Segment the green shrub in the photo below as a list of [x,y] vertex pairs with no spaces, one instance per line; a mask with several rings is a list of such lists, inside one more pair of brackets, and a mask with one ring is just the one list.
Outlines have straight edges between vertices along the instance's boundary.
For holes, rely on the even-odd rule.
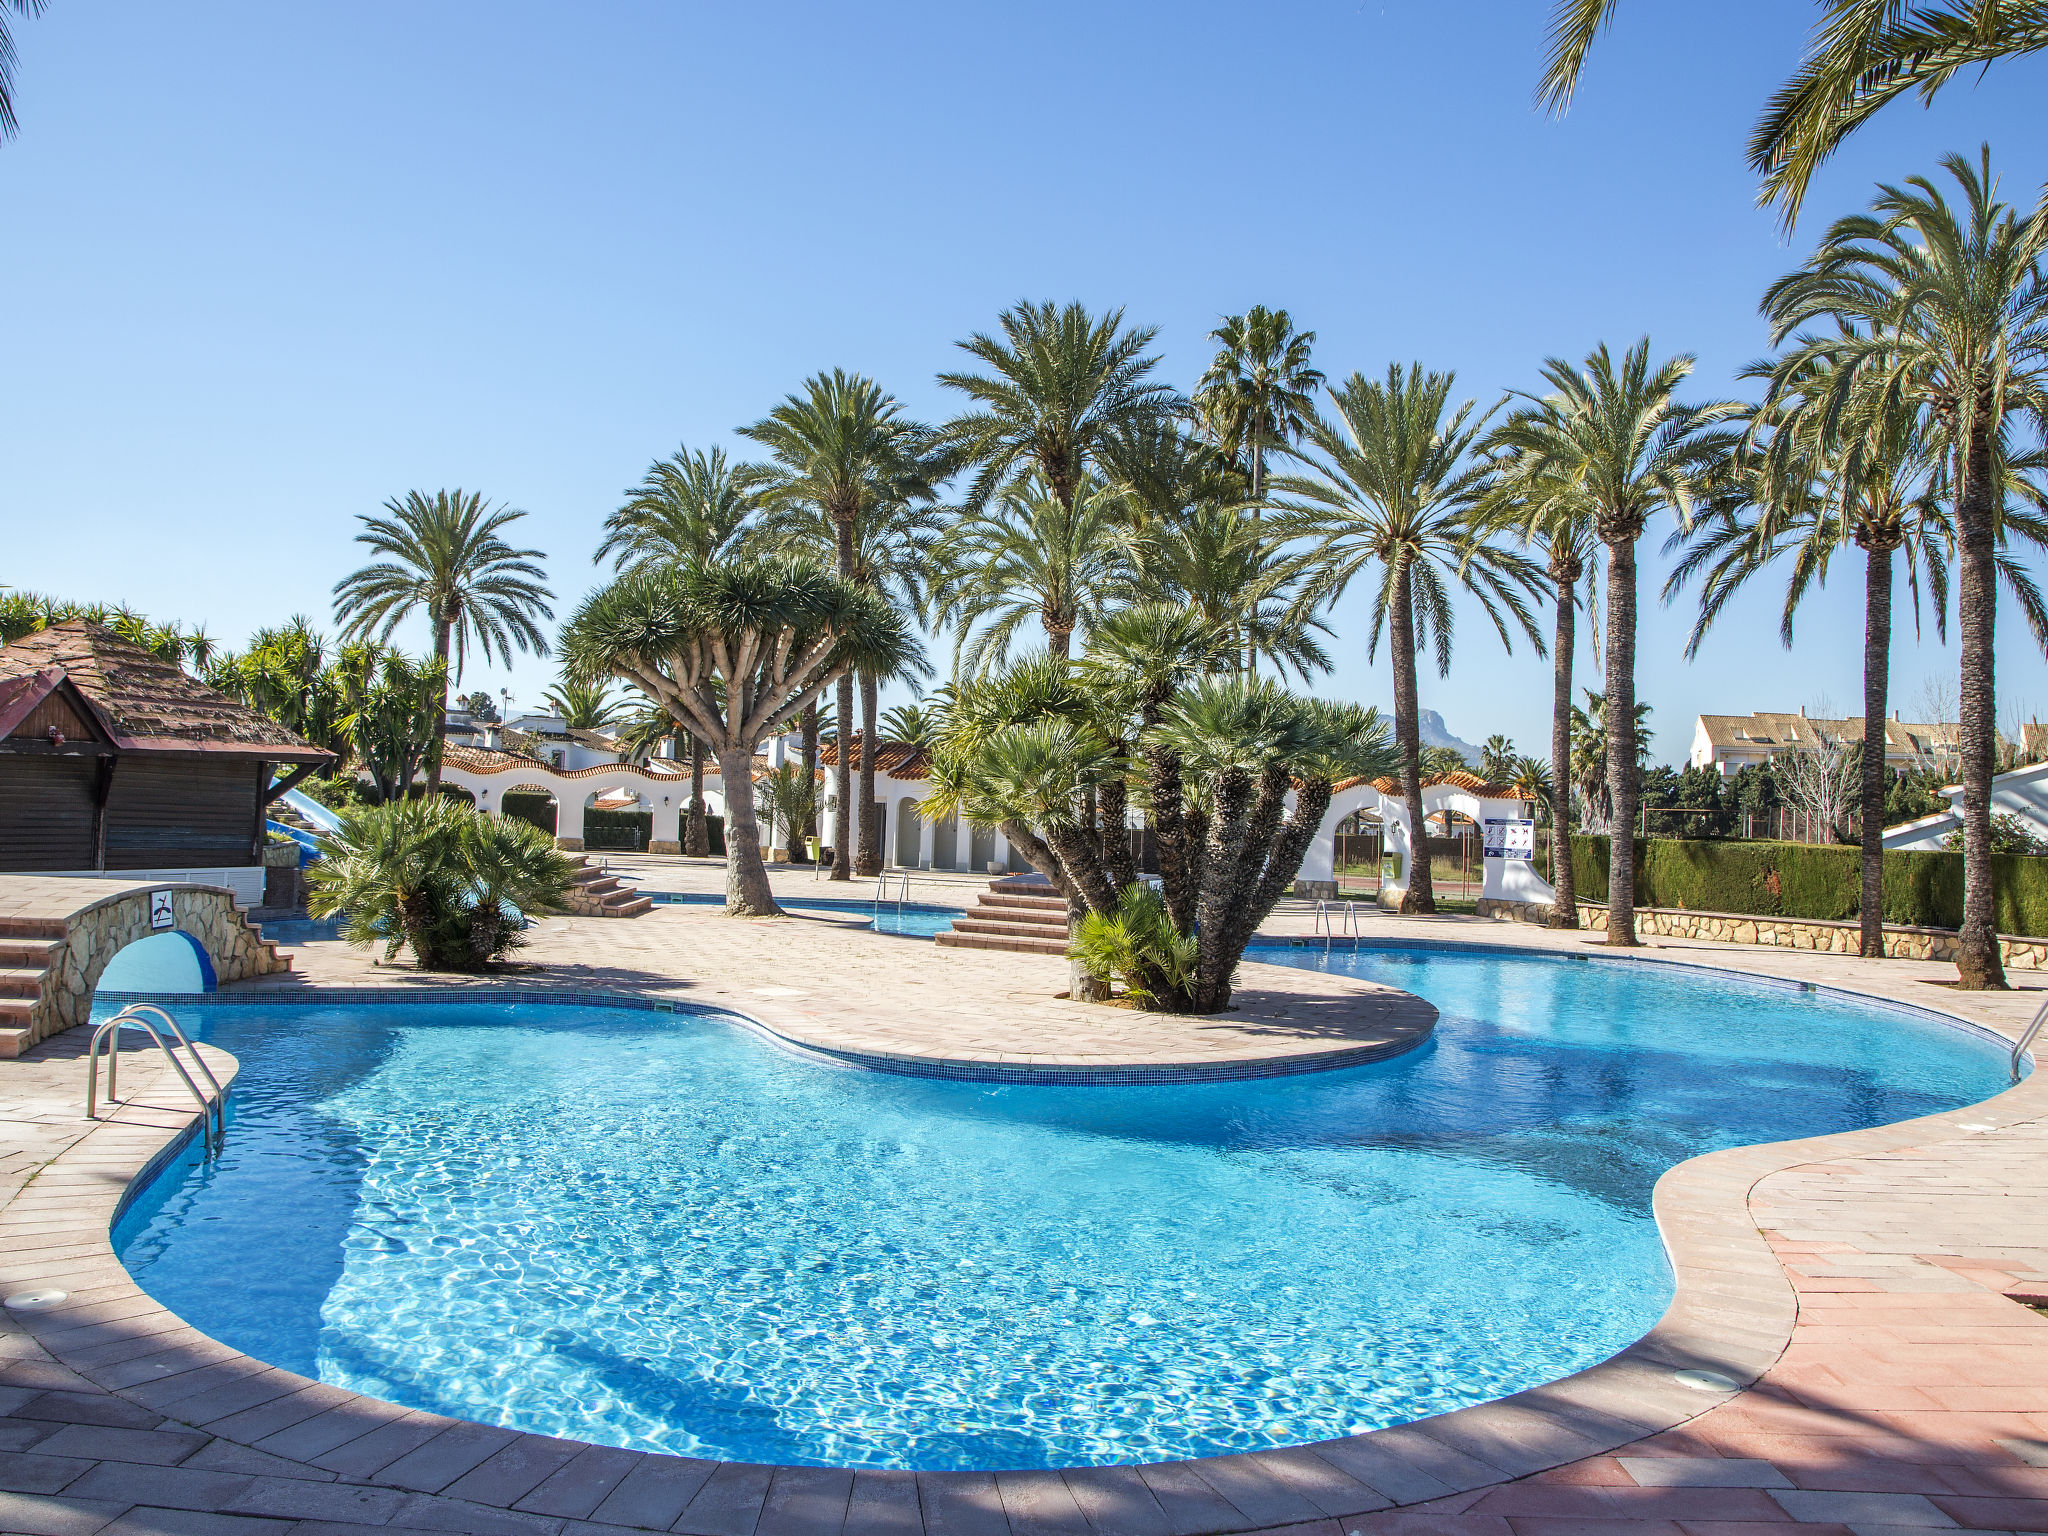
[[1197,938],[1179,934],[1159,893],[1143,882],[1134,882],[1120,891],[1114,912],[1090,911],[1084,915],[1069,946],[1069,956],[1093,976],[1121,978],[1131,999],[1144,1004],[1190,990],[1194,982],[1198,953]]

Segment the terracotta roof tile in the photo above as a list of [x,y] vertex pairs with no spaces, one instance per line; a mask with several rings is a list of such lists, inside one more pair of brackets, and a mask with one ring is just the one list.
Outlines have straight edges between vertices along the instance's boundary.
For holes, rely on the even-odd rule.
[[191,678],[179,666],[127,641],[105,627],[74,619],[39,631],[0,649],[0,680],[54,670],[61,671],[102,716],[117,747],[125,750],[214,752],[282,761],[321,762],[331,758],[263,714]]
[[[928,749],[911,744],[884,740],[878,743],[872,755],[876,772],[886,774],[900,781],[922,780],[929,777],[931,762]],[[837,744],[834,740],[820,743],[819,760],[822,765],[836,766],[838,762]],[[866,755],[864,746],[857,746],[852,763],[857,771],[862,765],[862,757]],[[852,734],[854,743],[862,743],[864,733],[857,731]]]

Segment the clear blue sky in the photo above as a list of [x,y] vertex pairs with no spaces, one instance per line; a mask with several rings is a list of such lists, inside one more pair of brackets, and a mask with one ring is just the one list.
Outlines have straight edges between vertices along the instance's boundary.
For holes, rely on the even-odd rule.
[[[463,485],[526,509],[565,612],[592,581],[598,524],[655,456],[724,441],[814,370],[864,370],[930,418],[954,408],[932,376],[959,360],[952,344],[1020,297],[1082,300],[1157,326],[1168,375],[1191,386],[1217,317],[1263,301],[1318,331],[1317,360],[1333,377],[1413,358],[1448,369],[1484,404],[1534,380],[1540,358],[1650,334],[1659,352],[1697,352],[1699,396],[1722,395],[1764,339],[1755,299],[1833,216],[1863,204],[1875,179],[1902,177],[1987,137],[2017,199],[2048,177],[2047,62],[2026,60],[1879,118],[1819,180],[1792,245],[1755,205],[1742,147],[1757,105],[1794,60],[1813,7],[1788,0],[1636,1],[1599,52],[1570,118],[1553,123],[1530,106],[1541,50],[1538,0],[1429,4],[898,6],[457,3],[54,2],[41,20],[15,22],[23,136],[0,149],[0,289],[8,300],[0,394],[0,581],[204,624],[229,642],[298,611],[326,622],[331,584],[358,562],[355,518],[407,489]],[[1651,555],[1639,677],[1663,759],[1682,759],[1694,714],[1859,699],[1861,566],[1847,562],[1784,654],[1767,591],[1731,610],[1695,665],[1680,658],[1688,614],[1657,609]],[[1450,680],[1426,679],[1423,700],[1468,740],[1505,730],[1530,751],[1547,737],[1548,666],[1465,615]],[[1368,663],[1357,602],[1340,607],[1332,694],[1387,703],[1387,657]],[[1999,636],[2003,702],[2048,713],[2040,659],[2010,621]],[[1953,676],[1953,655],[1905,632],[1895,651],[1895,694],[1912,715],[1923,676]],[[524,659],[509,676],[475,667],[466,681],[536,699],[553,667]]]

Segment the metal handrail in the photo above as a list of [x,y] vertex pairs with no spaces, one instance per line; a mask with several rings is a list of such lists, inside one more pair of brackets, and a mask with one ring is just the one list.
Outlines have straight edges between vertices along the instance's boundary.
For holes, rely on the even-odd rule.
[[[185,1084],[201,1110],[203,1139],[207,1156],[217,1152],[224,1141],[224,1095],[215,1076],[173,1018],[155,1005],[133,1004],[96,1027],[88,1049],[89,1069],[86,1118],[98,1120],[98,1075],[101,1046],[106,1045],[109,1103],[119,1102],[118,1085],[119,1035],[123,1028],[141,1028],[161,1050]],[[216,1092],[210,1099],[156,1026],[140,1015],[146,1010],[164,1018]]]
[[1312,935],[1319,933],[1325,937],[1327,949],[1337,935],[1335,918],[1332,909],[1340,905],[1345,909],[1345,930],[1356,946],[1360,936],[1357,919],[1357,904],[1355,900],[1337,901],[1319,898],[1315,904],[1315,915]]
[[[899,929],[902,921],[904,905],[909,900],[910,873],[907,869],[897,872],[898,886],[895,899],[898,909]],[[892,876],[887,870],[878,873],[874,898],[875,918],[879,920],[879,910],[882,903],[890,899],[887,893]]]
[[2020,1065],[2029,1048],[2048,1020],[2048,1000],[2044,1000],[2032,1021],[2015,1042],[2010,1061],[2010,1081],[2017,1083],[2021,1080]]

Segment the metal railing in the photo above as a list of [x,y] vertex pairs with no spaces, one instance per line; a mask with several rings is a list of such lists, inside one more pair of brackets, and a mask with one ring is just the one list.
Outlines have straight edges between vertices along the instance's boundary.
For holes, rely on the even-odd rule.
[[2044,1001],[2031,1022],[2014,1043],[2010,1063],[2010,1080],[2015,1084],[2021,1080],[2020,1068],[2022,1060],[2048,1020],[2048,999]]
[[[136,1029],[147,1034],[183,1080],[201,1110],[203,1138],[207,1157],[218,1153],[224,1141],[224,1091],[218,1079],[170,1013],[156,1004],[139,1003],[129,1005],[96,1027],[89,1046],[89,1070],[86,1112],[89,1119],[98,1119],[99,1058],[104,1044],[107,1061],[107,1099],[110,1104],[119,1103],[118,1070],[121,1030]],[[179,1054],[180,1048],[191,1061],[212,1092],[204,1091]],[[170,1030],[176,1049],[145,1015],[154,1014]]]
[[1352,941],[1355,948],[1360,936],[1356,901],[1319,899],[1315,902],[1314,933],[1324,937],[1327,949],[1337,936],[1337,908],[1342,907],[1345,933]]
[[885,870],[877,876],[874,898],[875,920],[879,923],[880,909],[883,904],[891,899],[888,892],[891,882],[895,882],[897,895],[893,898],[897,906],[899,925],[901,929],[904,907],[909,900],[910,880],[909,870],[900,870],[894,873]]

